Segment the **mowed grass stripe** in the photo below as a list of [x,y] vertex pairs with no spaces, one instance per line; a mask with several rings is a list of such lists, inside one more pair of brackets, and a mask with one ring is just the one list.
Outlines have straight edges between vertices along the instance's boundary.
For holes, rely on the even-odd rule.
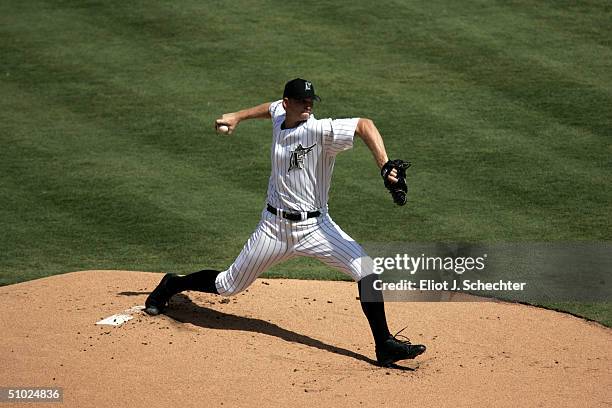
[[546,76],[545,74],[544,76]]
[[[19,189],[27,193],[26,199],[15,204],[14,213],[2,219],[15,221],[15,215],[21,213],[26,218],[45,212],[49,223],[34,224],[34,230],[22,235],[25,246],[51,246],[54,253],[60,242],[66,244],[65,253],[83,251],[81,244],[93,246],[94,255],[86,255],[91,262],[106,262],[105,245],[110,247],[108,253],[121,256],[125,248],[130,248],[134,256],[140,256],[141,251],[159,253],[154,258],[163,257],[172,259],[179,264],[185,260],[185,253],[192,257],[204,252],[201,247],[204,242],[206,252],[220,253],[216,248],[219,244],[227,246],[236,240],[232,234],[241,234],[239,240],[244,239],[250,231],[235,228],[224,235],[217,234],[222,214],[210,214],[211,210],[223,210],[221,206],[208,206],[209,199],[217,203],[226,198],[221,187],[207,192],[206,179],[215,179],[209,174],[191,174],[182,172],[185,163],[167,159],[164,152],[156,153],[148,146],[128,147],[125,140],[115,140],[100,128],[77,124],[79,119],[68,115],[71,130],[68,134],[49,123],[43,132],[34,128],[32,133],[22,128],[9,129],[7,134],[11,134],[3,166],[19,180]],[[83,150],[74,152],[76,157],[62,155],[62,142],[72,146],[80,145]],[[28,115],[40,113],[39,120],[47,114],[45,104],[38,110],[34,108],[36,104],[33,97],[29,103]],[[196,189],[202,184],[202,190],[193,192],[196,208],[190,208],[184,200],[189,200],[192,193],[183,189],[189,184]],[[87,151],[87,142],[106,141],[107,145],[98,142],[93,151]],[[79,140],[79,135],[94,136],[95,140]],[[75,239],[71,246],[66,240]],[[15,239],[8,233],[7,240]],[[199,247],[200,251],[191,251],[195,247]],[[167,251],[175,251],[180,247],[178,254]],[[55,139],[55,145],[48,142]],[[199,214],[200,219],[192,219]]]
[[[215,138],[209,125],[218,114],[279,97],[284,80],[298,75],[313,79],[324,98],[317,116],[372,116],[383,132],[391,155],[411,158],[411,208],[393,208],[364,145],[339,157],[330,206],[338,223],[360,241],[403,240],[561,240],[610,238],[609,147],[610,58],[608,12],[604,2],[563,3],[497,2],[354,2],[350,4],[323,2],[311,5],[307,26],[299,24],[302,16],[292,4],[270,1],[228,3],[220,2],[34,2],[2,4],[0,78],[16,97],[24,91],[24,112],[32,100],[40,102],[28,117],[16,113],[9,98],[2,103],[2,119],[12,133],[22,129],[32,135],[17,142],[23,164],[62,156],[77,173],[88,162],[89,173],[71,175],[70,183],[81,183],[92,174],[101,180],[88,188],[111,189],[118,198],[117,206],[106,205],[107,212],[127,210],[133,218],[143,209],[150,217],[178,224],[157,237],[130,245],[128,232],[115,241],[100,225],[106,250],[99,250],[94,242],[65,243],[77,261],[87,255],[89,265],[99,262],[98,252],[104,252],[105,262],[158,270],[176,266],[187,272],[192,265],[225,264],[234,257],[256,222],[263,201],[269,168],[269,123],[244,123],[233,138]],[[18,173],[6,185],[7,195],[21,187],[37,188],[47,183],[60,189],[61,167],[42,166],[37,182],[22,183]],[[50,132],[39,132],[46,109],[63,118]],[[10,231],[32,230],[22,218],[12,216],[12,208],[5,219]],[[49,257],[63,246],[48,241],[40,257]],[[43,202],[31,211],[62,211],[63,200],[54,207]],[[18,274],[20,260],[6,256],[11,271]],[[66,217],[84,212],[71,202]],[[39,229],[46,232],[55,227],[49,217]],[[83,197],[101,197],[104,193],[82,190]],[[317,268],[307,263],[294,263],[288,268]],[[37,253],[29,265],[45,265]],[[85,223],[80,226],[83,233],[97,229]],[[18,193],[20,202],[36,199]],[[43,146],[47,157],[35,156]],[[123,228],[119,223],[106,231]]]
[[[533,128],[511,130],[507,124],[494,122],[478,112],[451,105],[440,105],[436,112],[418,112],[415,116],[427,117],[444,131],[423,139],[409,135],[405,136],[415,143],[405,151],[415,158],[410,180],[412,204],[409,211],[422,213],[433,218],[442,217],[445,222],[455,217],[462,227],[453,232],[465,237],[464,223],[472,224],[472,231],[468,236],[479,230],[485,239],[554,239],[590,238],[582,222],[592,220],[609,226],[606,208],[610,192],[605,188],[608,178],[604,163],[606,152],[596,147],[588,133],[581,141],[590,142],[590,152],[579,159],[569,156],[576,154],[570,150],[563,150],[561,145],[578,137],[573,130],[561,125],[544,127],[544,118],[537,114],[531,114],[520,106],[507,105],[506,114],[510,117],[533,121]],[[357,168],[347,169],[343,167],[367,163],[367,151],[358,159],[352,157],[337,168],[340,176],[350,180]],[[360,180],[345,181],[341,184],[350,183],[350,189],[362,188],[367,194],[376,194],[379,181],[375,178]],[[407,221],[405,232],[410,234],[421,225],[410,218],[398,218],[398,222]],[[473,91],[474,100],[493,100],[485,91]],[[420,233],[429,234],[434,241],[440,232],[428,225]],[[482,122],[483,128],[462,128],[461,123]],[[390,208],[380,208],[388,217],[397,217]],[[606,238],[609,229],[599,227],[600,237]],[[495,227],[495,233],[485,233],[489,226]],[[579,219],[568,222],[568,215],[573,215]],[[574,214],[577,207],[583,208],[581,215]],[[442,227],[452,229],[452,222]]]
[[[191,101],[180,94],[180,89],[175,89],[169,96],[157,87],[163,78],[154,76],[154,81],[143,84],[133,83],[130,77],[120,80],[106,72],[112,68],[117,70],[121,79],[120,66],[97,65],[98,61],[92,60],[64,62],[59,58],[47,55],[48,49],[42,48],[39,56],[25,56],[23,60],[40,58],[39,66],[45,62],[53,68],[63,64],[61,71],[57,73],[56,77],[69,79],[70,83],[60,83],[59,87],[65,89],[74,85],[76,95],[80,92],[79,85],[97,81],[96,92],[67,100],[80,108],[84,106],[89,107],[83,114],[91,114],[116,122],[129,122],[121,124],[132,134],[145,134],[149,137],[146,142],[160,143],[181,153],[193,149],[194,141],[202,143],[200,137],[211,137],[212,121],[214,117],[210,111],[198,112],[200,108],[209,109],[210,104],[197,99]],[[230,144],[214,140],[205,147],[212,154],[221,153],[228,150],[228,145],[239,157],[260,156],[268,150],[268,137],[264,144],[259,139],[243,138],[240,143]],[[244,164],[253,165],[252,161],[241,161],[232,164],[236,169],[223,175],[228,183],[235,181],[238,187],[231,190],[248,189],[257,184],[250,182],[249,175],[262,175],[260,170],[245,172]],[[119,38],[113,39],[114,29],[101,24],[104,28],[99,35],[116,45],[119,56],[128,56],[129,52],[121,49],[135,46]],[[144,55],[142,44],[135,42],[143,61],[154,60],[159,53],[154,47]],[[194,96],[192,89],[195,84],[188,83],[183,86],[188,89],[187,95]],[[69,12],[65,17],[69,25],[74,16]],[[178,67],[171,64],[164,69],[171,72]],[[101,29],[93,25],[87,28],[89,32]],[[145,63],[142,74],[149,73]],[[132,67],[136,61],[126,61]],[[51,89],[48,94],[54,94],[56,89]],[[215,109],[214,116],[221,112]],[[126,106],[120,106],[124,100]],[[83,104],[83,97],[88,98]],[[261,188],[257,192],[261,196]]]
[[[185,113],[171,100],[166,99],[162,102],[154,95],[139,94],[136,90],[127,87],[122,87],[104,79],[86,65],[63,65],[58,62],[51,63],[28,47],[29,53],[19,56],[19,49],[3,50],[8,53],[13,50],[13,60],[35,61],[40,74],[46,72],[49,80],[35,90],[50,99],[50,103],[60,103],[66,105],[72,112],[83,116],[88,120],[110,129],[117,138],[127,137],[137,146],[154,146],[181,161],[197,159],[200,163],[209,167],[223,168],[224,161],[207,162],[194,154],[194,149],[204,157],[208,155],[214,157],[230,148],[234,149],[238,157],[244,154],[263,156],[268,154],[268,137],[263,144],[260,138],[244,138],[239,141],[215,136],[212,130],[212,117],[204,123],[203,118],[194,118],[195,114],[191,112]],[[261,188],[253,187],[254,183],[245,183],[251,174],[262,174],[263,168],[253,172],[241,173],[241,166],[252,163],[247,160],[235,163],[236,171],[227,171],[222,184],[236,184],[236,191],[253,189],[252,193],[261,196]],[[36,78],[35,73],[13,75],[10,81],[19,81],[25,89]],[[81,89],[82,84],[88,87],[92,86],[92,80],[97,83],[94,89]],[[57,78],[57,83],[52,83],[51,78]],[[54,92],[61,88],[63,92]],[[97,89],[105,93],[98,93]]]
[[[583,55],[590,49],[589,58],[600,65],[601,81],[602,85],[597,87],[585,83],[581,76],[564,68],[561,63],[553,69],[547,64],[533,57],[534,42],[543,44],[535,50],[547,49],[550,62],[556,57],[561,61],[574,60],[571,65],[575,68],[576,53],[568,52],[566,38],[545,24],[538,25],[537,20],[506,12],[503,7],[498,13],[491,7],[482,8],[487,13],[473,14],[469,8],[465,9],[463,4],[456,3],[457,10],[449,5],[451,16],[433,18],[429,15],[422,17],[431,25],[431,30],[421,30],[421,26],[406,25],[397,35],[407,39],[402,49],[409,58],[416,58],[434,65],[441,65],[478,86],[485,85],[532,110],[536,110],[546,114],[556,121],[572,126],[585,127],[602,136],[608,135],[610,128],[610,119],[607,109],[612,99],[609,90],[610,72],[603,69],[612,63],[612,54],[608,48],[603,56],[596,42],[586,42],[579,48]],[[515,33],[522,37],[522,43],[511,46],[514,42]],[[527,36],[523,27],[533,27]],[[412,11],[419,13],[415,6]],[[412,15],[406,12],[403,16]]]

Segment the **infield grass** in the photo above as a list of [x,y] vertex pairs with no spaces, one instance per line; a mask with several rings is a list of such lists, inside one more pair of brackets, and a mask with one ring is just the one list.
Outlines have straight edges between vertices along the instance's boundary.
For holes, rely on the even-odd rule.
[[[221,114],[279,98],[285,81],[300,75],[313,81],[324,101],[315,108],[318,117],[372,117],[384,136],[389,156],[410,159],[410,205],[396,209],[383,188],[371,155],[362,142],[338,157],[329,205],[335,221],[359,242],[409,241],[527,242],[532,241],[611,241],[612,30],[612,7],[608,1],[354,1],[350,2],[210,1],[6,1],[0,4],[0,285],[86,268],[189,272],[203,268],[226,268],[254,229],[264,204],[269,170],[270,125],[265,121],[245,122],[232,137],[215,136],[211,123]],[[313,260],[298,260],[274,268],[268,276],[345,279]],[[562,307],[612,325],[610,306],[567,305]]]

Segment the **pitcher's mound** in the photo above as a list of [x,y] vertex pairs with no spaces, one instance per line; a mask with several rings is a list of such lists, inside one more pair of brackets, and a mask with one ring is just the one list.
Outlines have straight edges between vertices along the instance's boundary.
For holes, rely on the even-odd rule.
[[408,326],[404,333],[415,343],[427,344],[428,351],[415,360],[402,362],[403,369],[382,369],[373,365],[374,351],[367,322],[361,310],[355,283],[288,280],[257,280],[248,291],[230,299],[191,291],[173,298],[166,316],[151,317],[138,311],[129,312],[134,318],[117,327],[96,325],[100,320],[142,304],[163,275],[143,272],[89,271],[66,274],[0,288],[0,316],[2,339],[0,346],[1,387],[60,387],[63,391],[63,406],[72,407],[271,407],[366,407],[535,407],[612,406],[612,330],[568,315],[533,307],[496,302],[387,303],[387,315],[392,332]]

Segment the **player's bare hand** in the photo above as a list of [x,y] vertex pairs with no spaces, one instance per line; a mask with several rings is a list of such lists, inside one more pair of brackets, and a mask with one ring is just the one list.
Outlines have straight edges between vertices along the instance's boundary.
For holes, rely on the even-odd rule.
[[[220,133],[232,134],[235,129],[240,121],[238,117],[231,113],[229,114],[224,114],[222,117],[215,120],[215,130]],[[228,129],[224,133],[223,131],[219,132],[221,130],[225,130],[220,126],[226,126]]]
[[387,179],[393,183],[397,183],[398,182],[397,175],[397,170],[393,168],[387,177]]

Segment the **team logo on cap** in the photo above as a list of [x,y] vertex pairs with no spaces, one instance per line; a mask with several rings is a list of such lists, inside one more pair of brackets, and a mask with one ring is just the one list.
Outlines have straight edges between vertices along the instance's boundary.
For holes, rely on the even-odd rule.
[[290,166],[288,171],[295,169],[303,169],[305,156],[316,146],[316,143],[311,146],[304,148],[300,143],[296,149],[291,152],[290,162]]
[[312,86],[312,83],[308,81],[306,81],[305,84],[305,89],[306,91],[310,91]]

